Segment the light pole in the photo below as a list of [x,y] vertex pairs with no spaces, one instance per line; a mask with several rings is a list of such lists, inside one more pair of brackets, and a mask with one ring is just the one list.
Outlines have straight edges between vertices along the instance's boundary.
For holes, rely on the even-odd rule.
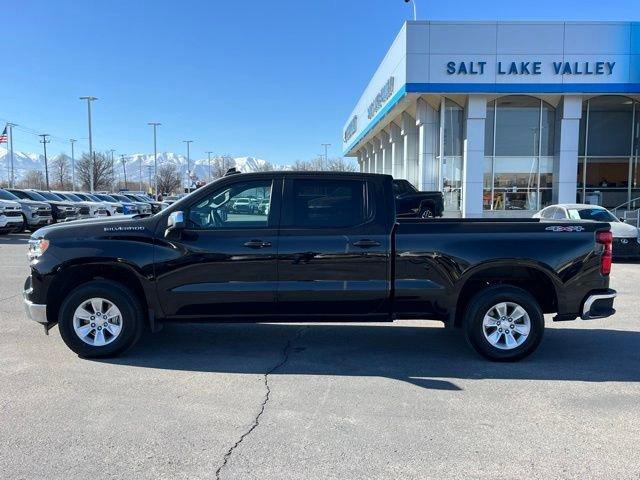
[[124,176],[124,189],[127,190],[128,190],[127,184],[126,169],[126,163],[125,156],[123,153],[121,156],[121,160],[123,168]]
[[189,176],[190,168],[190,144],[193,143],[193,140],[183,140],[184,143],[186,143],[187,149],[187,186],[188,194],[190,191],[190,174]]
[[114,168],[115,164],[115,161],[114,157],[115,149],[110,149],[109,152],[111,153],[110,164],[110,177],[111,187],[113,190],[115,179],[115,172]]
[[328,147],[332,145],[327,143],[323,143],[320,145],[324,147],[325,154],[324,152],[325,162],[325,169],[328,164]]
[[211,162],[211,154],[214,152],[208,151],[207,150],[208,160],[208,173],[209,181],[210,183],[212,179]]
[[91,102],[97,100],[97,97],[89,96],[84,96],[79,98],[87,101],[88,115],[88,121],[89,143],[89,188],[91,194],[94,190],[94,158],[92,138],[92,125],[91,106]]
[[142,156],[140,156],[139,163],[139,191],[142,192]]
[[9,122],[7,125],[9,133],[9,139],[10,161],[10,177],[9,182],[12,189],[15,185],[14,164],[13,139],[13,127],[18,125],[17,124]]
[[154,161],[155,183],[154,181],[155,187],[154,186],[155,194],[155,200],[159,199],[158,198],[158,189],[157,176],[158,172],[157,167],[157,127],[162,124],[158,122],[150,122],[147,124],[153,127],[154,149]]
[[407,3],[412,3],[413,7],[413,20],[415,21],[417,20],[416,1],[417,0],[404,0],[406,4]]
[[71,151],[72,174],[72,189],[74,190],[76,189],[75,172],[75,157],[74,144],[75,144],[77,140],[75,139],[70,139]]
[[41,134],[38,136],[42,137],[41,143],[43,144],[44,152],[45,170],[46,190],[50,190],[49,181],[48,168],[47,149],[46,147],[47,143],[51,143],[49,142],[51,141],[46,138],[50,136],[49,134]]

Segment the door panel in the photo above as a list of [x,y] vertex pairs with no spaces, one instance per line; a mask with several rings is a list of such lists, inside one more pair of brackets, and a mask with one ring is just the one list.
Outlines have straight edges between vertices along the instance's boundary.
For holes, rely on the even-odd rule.
[[[373,198],[375,186],[360,180],[346,180],[342,179],[285,179],[283,223],[280,233],[278,259],[279,284],[278,291],[279,312],[287,314],[315,315],[358,315],[385,314],[390,291],[389,270],[390,235],[377,222],[377,216],[368,198]],[[362,222],[348,226],[357,216],[356,211],[362,211]]]
[[[158,295],[166,316],[189,318],[274,314],[276,310],[278,233],[277,225],[279,214],[279,188],[272,188],[270,179],[266,184],[258,182],[238,182],[227,184],[194,201],[185,214],[190,220],[186,229],[177,235],[159,239],[156,251],[156,271]],[[270,199],[248,197],[247,191],[273,192]],[[259,210],[257,204],[268,202],[268,208]],[[281,185],[280,180],[275,180],[273,185]]]

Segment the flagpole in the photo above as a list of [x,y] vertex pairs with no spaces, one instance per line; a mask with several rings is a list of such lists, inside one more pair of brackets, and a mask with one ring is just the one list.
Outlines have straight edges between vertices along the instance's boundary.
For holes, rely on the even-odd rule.
[[7,125],[9,129],[9,133],[10,163],[10,173],[9,184],[13,189],[15,185],[14,167],[14,163],[13,140],[13,127],[18,125],[10,122]]

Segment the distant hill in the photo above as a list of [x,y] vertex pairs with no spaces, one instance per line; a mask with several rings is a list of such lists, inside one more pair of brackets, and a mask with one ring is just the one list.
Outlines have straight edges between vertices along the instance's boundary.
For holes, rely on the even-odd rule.
[[[212,158],[212,169],[215,175],[215,166],[216,162],[223,164],[225,168],[234,167],[243,172],[253,172],[263,170],[270,164],[265,160],[249,156],[239,157],[219,156]],[[17,182],[30,170],[37,170],[44,171],[44,156],[40,154],[14,151],[14,174]],[[126,164],[128,181],[138,181],[140,176],[140,167],[142,164],[142,179],[146,180],[148,176],[148,166],[154,166],[154,154],[140,154],[127,155]],[[184,175],[187,170],[187,156],[170,152],[158,152],[158,166],[167,163],[174,163]],[[208,158],[195,160],[191,159],[191,168],[199,179],[208,179]],[[9,151],[5,148],[0,147],[0,181],[8,178],[10,159]],[[124,175],[120,158],[116,156],[115,170],[118,177]],[[53,155],[48,157],[50,162],[59,155]],[[65,155],[70,161],[70,157]]]

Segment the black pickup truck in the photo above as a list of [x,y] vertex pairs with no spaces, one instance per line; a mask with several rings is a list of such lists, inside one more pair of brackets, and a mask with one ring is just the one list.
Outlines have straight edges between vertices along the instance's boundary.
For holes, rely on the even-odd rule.
[[[57,323],[63,340],[75,352],[84,357],[114,356],[133,346],[146,325],[154,332],[165,322],[253,322],[392,321],[396,319],[434,319],[464,330],[469,343],[483,356],[499,361],[519,360],[534,351],[543,337],[545,313],[555,313],[554,320],[593,319],[612,315],[615,292],[608,287],[611,264],[611,234],[607,223],[541,223],[536,219],[508,220],[464,219],[396,219],[391,176],[354,173],[266,172],[229,175],[196,191],[157,214],[75,222],[42,228],[32,235],[29,246],[31,273],[25,284],[24,299],[28,316],[49,328]],[[228,210],[235,198],[253,198],[270,206],[261,213]]]
[[410,217],[419,218],[427,218],[442,217],[444,209],[444,197],[441,191],[420,191],[413,186],[410,182],[404,179],[394,179],[392,184],[395,199],[396,213],[398,218]]

